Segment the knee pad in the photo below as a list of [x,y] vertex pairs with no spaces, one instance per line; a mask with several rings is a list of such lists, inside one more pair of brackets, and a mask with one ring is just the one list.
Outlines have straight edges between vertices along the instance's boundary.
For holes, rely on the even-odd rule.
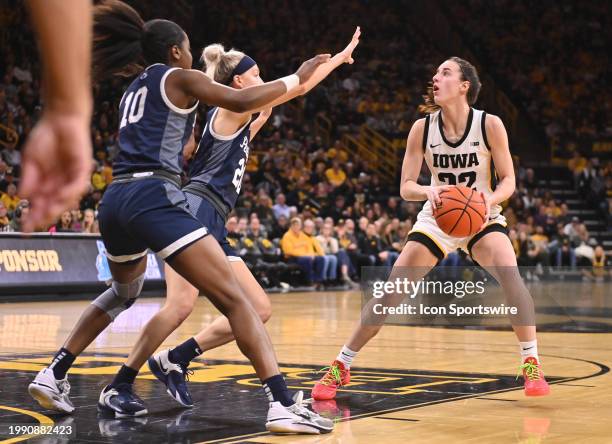
[[144,282],[144,274],[143,274],[130,283],[122,284],[112,280],[111,288],[108,289],[94,300],[92,304],[104,311],[108,314],[112,321],[122,312],[130,307],[134,303],[141,292]]

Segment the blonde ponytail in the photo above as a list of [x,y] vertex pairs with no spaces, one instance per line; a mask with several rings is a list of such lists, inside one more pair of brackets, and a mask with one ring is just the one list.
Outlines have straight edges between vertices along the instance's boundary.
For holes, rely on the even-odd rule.
[[231,74],[245,54],[243,52],[233,49],[226,52],[222,44],[215,43],[204,48],[202,55],[202,59],[204,60],[205,74],[215,81],[222,84],[229,85],[233,81]]

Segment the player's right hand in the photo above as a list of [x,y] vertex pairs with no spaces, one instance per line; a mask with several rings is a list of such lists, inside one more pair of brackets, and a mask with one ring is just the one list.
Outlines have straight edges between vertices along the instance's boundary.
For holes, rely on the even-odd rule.
[[331,55],[329,54],[320,54],[304,62],[298,69],[295,74],[299,77],[300,84],[304,84],[312,75],[316,69],[319,65],[326,62],[330,59]]
[[441,186],[427,186],[423,187],[426,194],[427,199],[430,203],[432,207],[433,212],[435,213],[438,207],[441,206],[441,200],[439,195],[441,192],[450,190],[454,186],[448,185],[443,185]]
[[28,218],[24,221],[23,230],[28,233],[37,227],[44,227],[56,221],[62,211],[78,204],[81,197],[88,189],[93,168],[93,161],[89,118],[78,114],[71,114],[54,111],[46,111],[33,129],[23,149],[22,174],[20,185],[19,196],[29,200],[31,204],[31,210]]

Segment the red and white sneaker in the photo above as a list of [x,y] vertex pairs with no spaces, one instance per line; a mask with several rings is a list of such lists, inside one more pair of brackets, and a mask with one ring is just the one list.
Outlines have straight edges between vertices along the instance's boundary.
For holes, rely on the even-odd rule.
[[311,394],[313,399],[318,401],[325,400],[329,400],[335,398],[336,394],[338,388],[347,385],[350,381],[350,368],[346,368],[342,362],[335,360],[327,370],[326,374],[316,383],[312,390]]
[[524,390],[526,396],[544,396],[550,394],[550,388],[541,369],[541,366],[535,357],[527,357],[524,362],[519,368],[522,372],[525,383]]

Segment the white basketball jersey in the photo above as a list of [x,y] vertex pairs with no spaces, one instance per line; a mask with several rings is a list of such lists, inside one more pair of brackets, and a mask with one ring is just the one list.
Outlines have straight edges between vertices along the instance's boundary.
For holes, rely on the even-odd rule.
[[[487,142],[485,130],[485,122],[486,112],[470,108],[466,129],[461,139],[454,143],[450,142],[444,137],[442,116],[440,110],[427,116],[425,124],[423,141],[424,157],[431,174],[431,186],[452,185],[463,185],[481,191],[488,196],[492,194],[495,187],[495,173],[490,149]],[[491,219],[499,215],[501,211],[501,205],[496,205],[491,208]],[[428,200],[422,210],[432,212]]]

